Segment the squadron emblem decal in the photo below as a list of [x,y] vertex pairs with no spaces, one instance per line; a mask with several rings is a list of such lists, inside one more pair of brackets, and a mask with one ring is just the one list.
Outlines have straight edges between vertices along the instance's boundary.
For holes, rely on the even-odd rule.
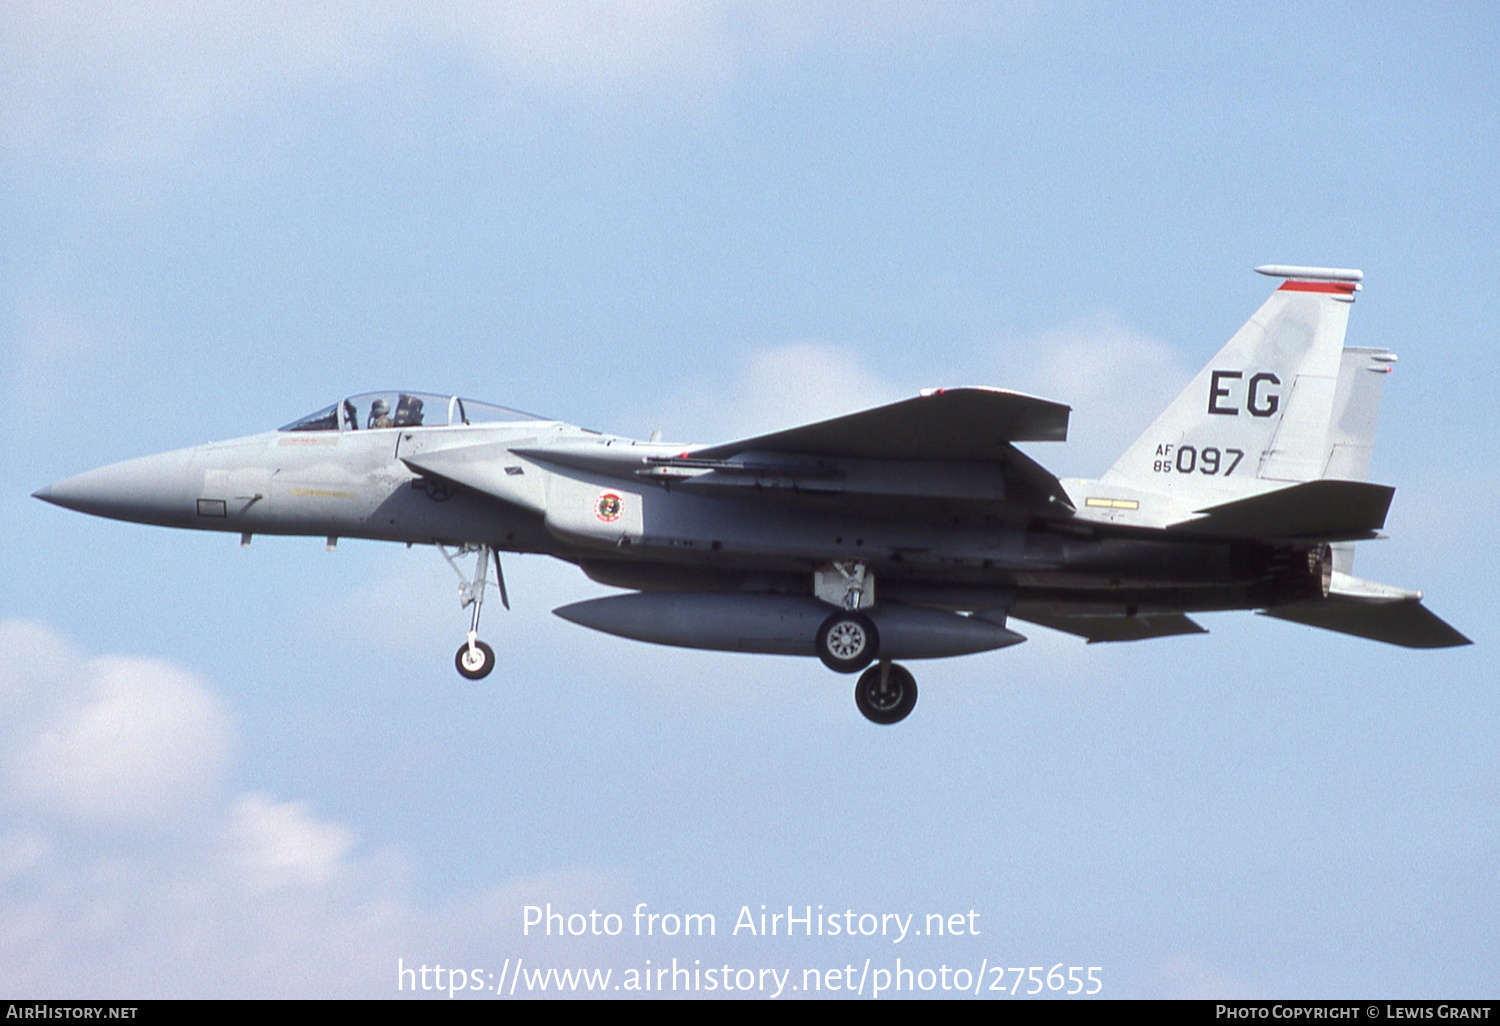
[[623,511],[623,500],[617,493],[606,492],[599,495],[595,504],[595,516],[602,522],[609,523],[619,519]]

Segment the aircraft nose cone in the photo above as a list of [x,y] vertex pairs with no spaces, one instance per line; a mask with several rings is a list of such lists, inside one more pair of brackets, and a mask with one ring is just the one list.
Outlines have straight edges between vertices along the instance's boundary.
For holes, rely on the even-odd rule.
[[187,522],[191,499],[189,481],[191,450],[182,450],[125,461],[83,473],[45,487],[33,493],[34,497],[61,507],[99,516],[145,523],[179,526]]

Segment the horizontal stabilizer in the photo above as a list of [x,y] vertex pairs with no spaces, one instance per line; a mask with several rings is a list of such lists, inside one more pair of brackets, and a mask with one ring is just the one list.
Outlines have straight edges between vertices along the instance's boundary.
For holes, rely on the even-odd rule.
[[1262,611],[1263,615],[1410,648],[1439,648],[1469,645],[1471,641],[1416,600],[1377,602],[1346,598],[1335,595],[1325,599],[1308,599]]
[[1144,640],[1186,634],[1207,633],[1206,629],[1185,615],[1172,613],[1140,614],[1134,616],[1110,615],[1066,616],[1049,611],[1025,609],[1018,605],[1011,611],[1014,617],[1050,628],[1083,637],[1090,643]]
[[927,391],[916,397],[842,416],[769,434],[690,450],[693,458],[722,459],[748,452],[772,452],[812,456],[895,460],[940,460],[979,461],[1006,460],[1012,456],[1011,441],[1066,441],[1070,407],[1052,401],[995,388],[967,387]]
[[1371,537],[1382,528],[1394,493],[1394,488],[1362,482],[1331,480],[1313,480],[1201,510],[1198,517],[1171,525],[1171,529],[1200,535],[1255,539],[1301,539],[1331,541]]

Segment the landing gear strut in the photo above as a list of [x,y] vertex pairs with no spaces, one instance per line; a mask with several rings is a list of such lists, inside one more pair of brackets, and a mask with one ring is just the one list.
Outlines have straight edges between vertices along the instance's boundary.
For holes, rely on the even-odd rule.
[[856,705],[866,718],[878,724],[887,725],[899,722],[913,710],[917,700],[917,687],[913,675],[903,667],[888,660],[881,660],[878,664],[867,669],[858,680],[855,690]]
[[[505,586],[498,551],[486,545],[464,544],[451,553],[448,546],[438,544],[439,550],[460,579],[459,594],[462,609],[472,607],[471,623],[466,642],[457,650],[455,664],[459,674],[470,680],[478,680],[490,675],[496,664],[496,657],[492,648],[477,638],[481,610],[486,590],[488,568],[492,557],[495,566],[496,580],[504,607],[509,610],[508,596]],[[459,568],[456,558],[473,553],[478,555],[472,580]]]

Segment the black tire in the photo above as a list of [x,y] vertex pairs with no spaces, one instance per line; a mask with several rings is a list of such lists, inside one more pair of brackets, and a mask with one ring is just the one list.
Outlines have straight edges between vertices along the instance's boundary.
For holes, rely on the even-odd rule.
[[496,658],[492,648],[482,641],[476,641],[474,646],[479,657],[477,663],[470,658],[470,650],[467,642],[458,649],[455,658],[455,665],[460,674],[469,680],[479,680],[489,675],[495,667]]
[[829,616],[818,629],[815,644],[818,656],[828,668],[841,673],[854,673],[863,669],[876,659],[879,648],[879,636],[875,626],[868,617],[856,611],[840,611]]
[[917,702],[918,692],[915,680],[911,673],[898,664],[889,664],[885,687],[881,686],[881,667],[877,665],[869,668],[860,676],[855,689],[855,700],[860,712],[872,722],[883,725],[890,725],[901,721],[909,715]]

